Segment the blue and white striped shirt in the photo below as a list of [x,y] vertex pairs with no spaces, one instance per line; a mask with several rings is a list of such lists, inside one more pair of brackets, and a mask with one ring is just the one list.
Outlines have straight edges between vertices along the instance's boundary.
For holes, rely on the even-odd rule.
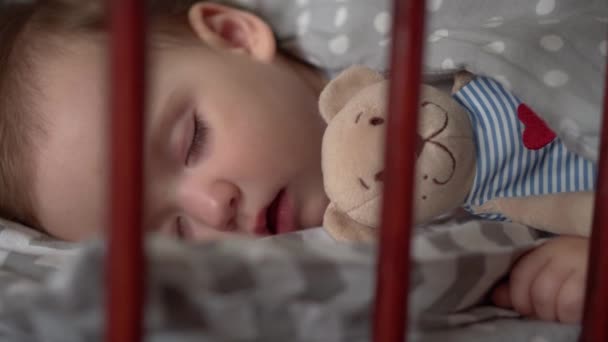
[[[514,197],[534,195],[542,195],[563,192],[588,191],[594,189],[596,174],[595,164],[567,150],[562,141],[558,137],[539,150],[532,150],[525,147],[522,138],[524,126],[517,116],[521,102],[500,84],[489,78],[477,77],[455,94],[454,98],[467,109],[471,120],[476,144],[477,164],[476,174],[472,188],[465,202],[464,208],[471,212],[471,206],[478,206],[493,198],[500,197]],[[497,214],[482,214],[481,217],[497,220],[504,220],[504,216]]]

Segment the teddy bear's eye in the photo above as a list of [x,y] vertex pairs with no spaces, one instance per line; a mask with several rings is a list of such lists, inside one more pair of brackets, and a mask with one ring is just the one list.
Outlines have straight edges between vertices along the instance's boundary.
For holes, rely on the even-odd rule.
[[382,125],[383,124],[385,120],[382,118],[378,117],[374,117],[369,120],[369,123],[374,126]]
[[360,119],[363,114],[363,112],[359,112],[356,118],[355,123],[355,124],[359,124],[358,123]]

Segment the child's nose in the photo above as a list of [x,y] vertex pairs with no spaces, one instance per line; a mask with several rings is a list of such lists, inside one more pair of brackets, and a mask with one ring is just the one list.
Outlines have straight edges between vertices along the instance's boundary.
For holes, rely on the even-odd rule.
[[232,230],[236,229],[236,220],[238,202],[240,197],[240,190],[233,184],[226,181],[216,181],[206,186],[188,189],[185,191],[188,195],[182,199],[182,206],[187,215],[204,226],[219,230]]

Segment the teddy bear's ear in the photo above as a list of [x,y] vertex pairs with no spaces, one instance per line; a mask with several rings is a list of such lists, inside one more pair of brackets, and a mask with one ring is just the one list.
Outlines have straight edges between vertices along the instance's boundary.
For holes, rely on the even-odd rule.
[[364,88],[370,85],[383,81],[384,79],[380,74],[371,69],[364,66],[352,66],[344,71],[334,79],[328,83],[320,95],[319,103],[319,107],[322,117],[328,122],[340,111],[351,98]]

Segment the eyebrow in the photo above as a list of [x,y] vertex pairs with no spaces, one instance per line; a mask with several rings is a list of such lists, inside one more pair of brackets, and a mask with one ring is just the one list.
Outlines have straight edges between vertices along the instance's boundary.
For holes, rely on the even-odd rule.
[[170,94],[160,101],[160,110],[154,111],[151,105],[150,111],[151,117],[155,121],[150,123],[151,126],[149,139],[151,140],[154,151],[162,150],[163,146],[167,147],[167,142],[170,141],[173,128],[187,108],[187,94],[182,88],[175,88]]

